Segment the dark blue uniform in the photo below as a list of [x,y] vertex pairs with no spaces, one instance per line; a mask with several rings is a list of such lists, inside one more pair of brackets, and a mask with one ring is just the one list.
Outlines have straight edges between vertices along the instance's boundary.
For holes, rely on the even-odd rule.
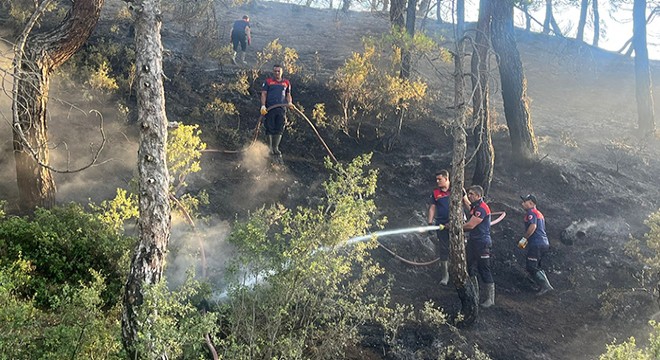
[[528,238],[526,269],[533,277],[536,272],[541,270],[541,260],[549,248],[549,243],[545,228],[545,219],[542,213],[535,208],[527,210],[524,220],[525,229],[528,229],[532,224],[536,224],[536,229],[532,235]]
[[247,37],[246,30],[249,26],[249,22],[245,19],[241,19],[234,22],[232,29],[231,39],[233,46],[233,51],[238,51],[239,43],[242,51],[245,51],[247,46]]
[[483,219],[475,228],[470,231],[466,251],[468,271],[470,276],[476,276],[477,270],[481,277],[483,282],[487,284],[494,283],[490,266],[490,254],[492,243],[490,233],[491,211],[488,205],[481,199],[471,203],[470,215]]
[[[268,108],[274,105],[281,104],[287,104],[287,95],[290,94],[291,88],[289,80],[285,79],[278,81],[273,78],[267,78],[262,87],[262,91],[266,91],[266,107]],[[265,116],[264,122],[266,133],[266,135],[280,135],[283,131],[285,120],[285,115],[286,111],[284,107],[278,107],[268,111],[268,112]]]
[[[450,190],[444,191],[438,188],[435,188],[429,200],[429,205],[434,204],[435,206],[435,212],[434,225],[448,225],[449,221]],[[436,231],[438,242],[438,255],[441,261],[448,261],[449,255],[449,232],[447,226],[445,229]]]

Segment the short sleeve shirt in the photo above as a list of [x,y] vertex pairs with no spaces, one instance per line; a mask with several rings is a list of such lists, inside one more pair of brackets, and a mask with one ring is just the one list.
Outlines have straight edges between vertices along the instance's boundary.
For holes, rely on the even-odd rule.
[[435,218],[436,224],[448,224],[449,220],[450,190],[444,191],[436,187],[433,192],[429,199],[428,204],[431,205],[435,205],[436,208],[435,213]]
[[289,80],[285,79],[278,81],[272,78],[267,78],[262,87],[262,91],[267,91],[266,103],[266,107],[268,107],[279,104],[287,104],[286,96],[291,90],[291,86]]
[[490,230],[491,224],[491,211],[488,205],[481,199],[474,202],[471,205],[470,215],[483,219],[478,225],[470,231],[469,240],[480,241],[491,243]]
[[532,209],[528,209],[525,215],[524,221],[525,229],[528,229],[532,224],[536,224],[536,229],[533,233],[528,240],[531,245],[549,245],[549,243],[545,228],[545,221],[544,216],[538,209],[534,208]]
[[249,22],[245,20],[241,19],[242,20],[236,20],[233,25],[232,29],[232,34],[234,34],[238,36],[247,34],[246,33],[246,28],[250,27],[249,26]]

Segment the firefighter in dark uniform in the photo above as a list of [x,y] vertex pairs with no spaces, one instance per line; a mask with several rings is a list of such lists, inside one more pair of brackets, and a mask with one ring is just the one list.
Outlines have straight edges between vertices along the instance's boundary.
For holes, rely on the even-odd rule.
[[525,196],[521,196],[522,203],[521,204],[526,213],[524,218],[525,232],[523,236],[518,243],[518,247],[522,249],[527,249],[526,269],[530,275],[540,287],[540,289],[537,295],[542,295],[554,289],[551,285],[545,273],[541,268],[542,259],[549,249],[549,242],[545,228],[545,219],[543,214],[536,208],[537,203],[537,199],[532,193]]
[[251,44],[251,30],[249,24],[249,18],[246,14],[240,20],[236,20],[233,24],[232,28],[230,31],[230,37],[233,48],[232,62],[236,65],[236,57],[240,44],[241,52],[241,61],[246,65],[245,57],[247,45]]
[[[449,232],[447,228],[449,223],[450,185],[449,172],[443,169],[435,173],[437,186],[429,199],[428,222],[429,225],[442,225],[443,229],[436,231],[438,241],[437,250],[437,254],[440,260],[440,266],[442,273],[441,285],[447,285],[449,280],[448,264],[449,252]],[[462,201],[466,207],[469,207],[469,202],[465,196]]]
[[489,206],[483,200],[484,191],[482,187],[477,185],[473,185],[468,189],[467,196],[470,202],[470,216],[467,222],[463,226],[463,231],[470,231],[466,248],[467,266],[470,277],[476,277],[477,273],[480,275],[482,282],[486,285],[487,293],[486,299],[480,306],[487,308],[494,305],[495,293],[495,286],[490,266],[490,259],[492,244],[490,233],[491,213]]
[[277,107],[267,110],[269,108],[275,105],[286,104],[286,107],[292,107],[291,85],[289,80],[283,78],[283,70],[280,64],[276,64],[273,68],[273,72],[274,76],[266,79],[262,86],[261,101],[261,114],[265,116],[264,122],[266,134],[268,138],[269,145],[272,155],[281,156],[279,148],[285,123],[285,116],[286,110],[284,106]]

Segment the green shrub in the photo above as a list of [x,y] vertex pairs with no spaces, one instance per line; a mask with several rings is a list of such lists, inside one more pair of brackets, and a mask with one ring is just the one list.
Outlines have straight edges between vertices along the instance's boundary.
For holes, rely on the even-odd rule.
[[389,300],[387,287],[374,280],[384,272],[369,256],[368,251],[376,243],[359,243],[353,246],[343,246],[346,240],[367,230],[374,222],[376,207],[371,199],[376,189],[377,172],[363,170],[370,163],[370,155],[363,155],[346,166],[325,162],[333,175],[324,185],[325,195],[323,203],[311,208],[302,207],[292,210],[276,205],[259,209],[245,222],[237,224],[229,239],[238,249],[227,293],[227,301],[223,306],[223,331],[219,351],[226,359],[299,359],[303,358],[326,359],[340,358],[348,346],[354,345],[360,340],[358,328],[368,321],[375,322]]
[[649,344],[646,346],[641,348],[637,345],[634,337],[629,338],[628,340],[620,344],[613,343],[607,346],[607,351],[599,357],[599,360],[654,360],[660,358],[660,325],[654,321],[650,321],[649,324],[652,328],[652,331],[649,336]]
[[75,286],[64,285],[61,292],[50,299],[51,308],[47,310],[37,308],[34,299],[24,297],[21,290],[32,281],[33,266],[27,260],[19,259],[10,263],[0,261],[0,333],[0,360],[69,359],[118,359],[125,358],[121,353],[119,314],[118,307],[113,307],[108,313],[102,310],[104,303],[101,297],[104,287],[104,280],[99,273],[92,271],[90,275],[91,281],[87,284],[80,283]]
[[0,221],[0,262],[11,263],[21,258],[30,262],[34,267],[34,274],[25,287],[25,295],[34,296],[38,307],[48,307],[53,296],[61,294],[65,285],[76,286],[81,282],[90,282],[94,279],[88,270],[93,269],[108,279],[107,288],[102,295],[107,305],[116,303],[120,295],[126,268],[126,256],[134,240],[118,234],[113,227],[102,221],[95,215],[85,212],[80,205],[72,204],[51,209],[37,209],[33,218],[21,217],[10,217]]

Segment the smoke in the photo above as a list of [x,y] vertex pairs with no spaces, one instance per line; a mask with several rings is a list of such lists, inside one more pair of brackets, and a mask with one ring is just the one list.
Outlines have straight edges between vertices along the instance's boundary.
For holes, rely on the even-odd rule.
[[[95,153],[102,141],[100,119],[104,120],[102,128],[107,140],[94,166],[79,172],[64,174],[54,173],[58,204],[72,201],[85,202],[89,199],[97,201],[113,197],[117,187],[126,187],[135,170],[137,161],[137,139],[136,131],[132,129],[126,121],[126,111],[119,110],[117,100],[98,92],[87,90],[72,91],[72,89],[84,89],[83,86],[70,85],[64,90],[58,86],[63,80],[54,76],[51,82],[48,106],[48,130],[50,153],[50,165],[61,171],[73,170],[91,163]],[[12,45],[0,39],[0,74],[4,91],[0,91],[0,133],[5,134],[0,141],[0,165],[4,170],[0,176],[0,196],[11,201],[17,198],[16,171],[13,156],[13,142],[11,129],[12,113]]]
[[214,218],[196,223],[195,231],[189,225],[179,218],[173,218],[172,230],[165,274],[171,287],[177,287],[184,283],[188,272],[192,269],[198,278],[204,278],[212,284],[214,288],[225,288],[224,274],[229,261],[234,255],[234,247],[226,241],[231,229],[230,224],[226,221]]

